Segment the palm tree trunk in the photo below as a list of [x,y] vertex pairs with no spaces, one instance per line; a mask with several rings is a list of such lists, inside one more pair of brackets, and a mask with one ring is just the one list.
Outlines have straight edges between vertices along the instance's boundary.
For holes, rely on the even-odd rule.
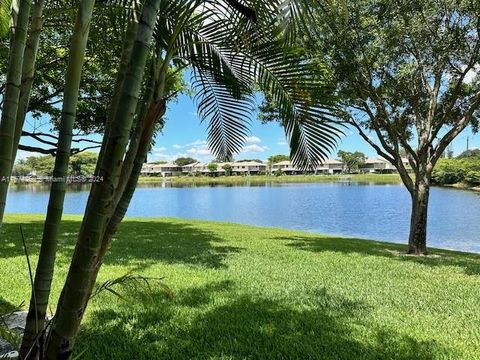
[[22,73],[22,82],[16,121],[14,141],[12,152],[12,167],[15,160],[27,111],[30,98],[30,95],[33,83],[40,36],[43,26],[43,12],[45,0],[38,0],[33,4],[32,21],[29,35],[26,43]]
[[103,159],[103,155],[107,139],[108,139],[108,133],[112,123],[115,109],[117,108],[121,90],[125,77],[126,70],[130,62],[133,47],[138,26],[138,15],[134,9],[132,9],[132,18],[127,28],[122,54],[120,59],[118,75],[116,81],[114,91],[114,98],[111,104],[109,113],[105,124],[104,135],[101,148],[99,154],[95,174],[98,175]]
[[106,240],[107,246],[112,237],[116,232],[120,223],[123,219],[129,206],[131,200],[136,188],[143,164],[150,148],[152,139],[157,121],[163,116],[166,110],[166,105],[164,99],[156,102],[153,102],[149,110],[143,131],[139,141],[139,145],[133,163],[129,178],[120,196],[114,211],[106,227],[104,238]]
[[79,8],[71,42],[64,91],[64,98],[59,133],[59,139],[57,149],[49,200],[38,263],[35,276],[34,287],[31,298],[25,331],[20,352],[21,357],[25,359],[30,352],[29,358],[35,358],[39,349],[38,345],[42,339],[35,345],[37,337],[43,333],[47,308],[53,275],[59,233],[66,189],[66,178],[68,174],[72,137],[79,94],[81,76],[89,33],[90,24],[95,0],[87,0],[82,2]]
[[103,182],[93,184],[91,190],[87,206],[67,278],[58,304],[54,322],[48,338],[46,355],[46,359],[68,359],[71,354],[76,336],[88,302],[89,286],[95,273],[96,263],[102,260],[98,258],[101,242],[102,234],[108,218],[108,212],[118,180],[140,92],[154,26],[157,18],[160,0],[147,0],[142,10],[131,58],[125,78],[112,125],[106,136],[108,137],[103,154],[104,158],[98,175],[103,178]]
[[[3,106],[0,123],[0,226],[1,226],[5,209],[6,199],[13,161],[12,155],[18,106],[19,102],[23,62],[27,35],[27,31],[31,9],[31,0],[22,0],[18,2],[18,14],[12,14],[16,19],[9,56],[6,84]],[[15,13],[15,5],[12,8]]]
[[142,121],[144,126],[137,124],[136,132],[140,127],[141,131],[136,148],[132,148],[130,159],[132,159],[131,167],[124,172],[128,173],[127,180],[121,190],[119,187],[118,197],[115,203],[116,205],[104,231],[98,258],[99,258],[94,270],[94,275],[89,285],[89,295],[94,290],[95,280],[101,267],[103,259],[108,249],[110,243],[126,213],[133,195],[137,186],[142,167],[149,150],[157,121],[163,117],[166,109],[166,104],[163,100],[159,102],[152,102],[148,110],[145,121]]
[[[156,125],[163,116],[166,110],[166,101],[160,98],[165,88],[166,77],[168,70],[168,63],[170,56],[165,60],[161,61],[156,65],[161,69],[157,75],[155,68],[146,88],[143,103],[138,113],[134,131],[131,137],[127,153],[123,162],[120,179],[115,191],[114,197],[109,210],[110,218],[104,230],[98,258],[103,259],[108,248],[110,242],[117,230],[120,223],[123,219],[137,184],[143,164],[149,150]],[[89,288],[89,295],[93,290],[98,273],[102,264],[102,260],[97,263]]]
[[110,209],[110,213],[112,213],[117,205],[124,191],[131,174],[142,136],[145,126],[145,122],[153,102],[153,91],[155,80],[152,75],[152,79],[148,82],[143,99],[143,103],[138,113],[134,130],[129,143],[128,150],[122,165],[121,173],[118,184],[115,190],[115,194]]

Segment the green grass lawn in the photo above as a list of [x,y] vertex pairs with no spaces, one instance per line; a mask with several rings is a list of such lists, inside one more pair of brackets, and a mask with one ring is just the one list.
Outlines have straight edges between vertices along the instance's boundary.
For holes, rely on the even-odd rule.
[[216,177],[204,176],[180,176],[164,178],[160,177],[140,177],[139,183],[159,183],[165,181],[175,184],[197,185],[214,184],[258,184],[281,183],[306,183],[325,182],[348,181],[367,183],[389,184],[394,183],[402,183],[398,174],[351,174],[349,175],[308,175],[276,176],[255,175],[251,176],[220,176]]
[[[151,277],[162,277],[176,295],[171,300],[152,282],[152,289],[118,289],[129,301],[124,301],[105,291],[91,301],[77,345],[77,353],[85,351],[81,359],[374,359],[480,359],[480,255],[434,250],[431,258],[417,258],[401,255],[402,246],[385,243],[317,235],[278,229],[176,219],[130,219],[124,222],[105,262],[99,281],[121,276],[129,271]],[[23,225],[32,259],[35,263],[42,226],[41,217],[28,215],[9,215],[1,231],[0,246],[0,296],[4,311],[29,298],[29,283],[19,235],[19,223]],[[80,218],[66,215],[63,227],[53,294],[56,300],[66,272]]]

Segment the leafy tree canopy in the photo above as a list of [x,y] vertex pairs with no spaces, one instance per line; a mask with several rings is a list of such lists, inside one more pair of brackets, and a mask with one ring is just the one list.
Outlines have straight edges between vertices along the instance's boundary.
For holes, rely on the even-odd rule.
[[218,168],[218,164],[213,162],[207,165],[208,170],[211,172],[215,172]]
[[270,165],[283,161],[289,161],[290,159],[290,157],[288,155],[278,154],[277,155],[273,155],[268,158],[268,164]]
[[478,127],[480,96],[480,79],[477,72],[480,59],[479,24],[478,4],[469,0],[428,0],[417,2],[406,0],[393,1],[383,0],[362,0],[353,2],[335,2],[325,5],[326,11],[318,11],[322,33],[307,49],[320,49],[316,54],[318,61],[328,63],[333,73],[338,92],[348,111],[348,119],[359,129],[374,130],[380,141],[379,151],[395,164],[402,147],[418,164],[425,153],[435,163],[453,138],[470,123],[475,131]]
[[243,160],[238,160],[235,162],[255,162],[262,163],[262,160],[258,159],[241,159]]
[[[52,176],[55,158],[51,156],[47,155],[45,156],[30,156],[23,160],[19,160],[14,166],[13,175],[18,176],[24,176],[33,173],[39,176]],[[86,152],[71,156],[69,167],[68,174],[78,176],[80,175],[85,176],[93,176],[98,156],[98,154],[93,152]]]
[[353,170],[357,170],[365,163],[366,157],[362,152],[357,151],[353,152],[349,152],[340,150],[338,153],[338,156],[343,163],[346,171],[350,172]]
[[199,162],[195,159],[190,157],[178,157],[174,162],[175,164],[179,166],[183,166],[194,163]]

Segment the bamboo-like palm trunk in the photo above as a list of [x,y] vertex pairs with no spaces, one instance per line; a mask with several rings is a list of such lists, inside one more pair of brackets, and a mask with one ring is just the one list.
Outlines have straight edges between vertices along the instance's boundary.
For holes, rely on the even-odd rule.
[[59,132],[59,139],[57,149],[46,219],[44,225],[41,247],[34,282],[34,288],[32,292],[26,326],[20,351],[21,359],[35,358],[40,350],[43,339],[39,337],[44,331],[46,313],[53,276],[57,247],[67,183],[68,168],[70,157],[72,138],[72,133],[74,126],[82,71],[95,0],[85,0],[80,4],[70,46],[68,65],[65,80],[64,97]]
[[121,173],[117,187],[116,186],[114,197],[110,209],[110,214],[112,214],[119,201],[124,191],[130,176],[138,150],[148,114],[153,102],[153,89],[155,80],[152,76],[152,78],[147,85],[145,91],[145,95],[142,100],[143,102],[138,113],[134,130],[131,136],[126,155],[122,165]]
[[[128,150],[122,167],[120,179],[115,191],[114,197],[110,207],[110,216],[103,233],[102,241],[99,253],[99,259],[102,259],[105,255],[111,240],[117,231],[119,226],[125,215],[137,185],[143,163],[149,151],[155,128],[156,125],[164,115],[166,110],[166,100],[162,98],[165,90],[169,63],[171,57],[171,53],[168,50],[164,60],[160,58],[153,71],[152,77],[149,82],[146,89],[143,103],[138,115],[134,131],[131,137]],[[95,280],[102,264],[101,260],[96,264],[95,275]],[[90,292],[94,289],[95,282],[90,282]]]
[[50,360],[57,359],[68,359],[72,352],[75,338],[77,334],[88,302],[89,286],[95,273],[96,263],[102,259],[98,259],[102,236],[108,217],[108,212],[118,180],[139,96],[154,26],[158,15],[160,0],[146,0],[142,10],[131,58],[125,77],[110,131],[106,134],[108,138],[104,145],[103,159],[98,176],[103,177],[103,182],[93,184],[67,278],[57,308],[54,321],[47,342],[46,358]]
[[[139,147],[143,137],[143,133],[150,114],[152,113],[153,105],[154,88],[157,82],[154,68],[152,75],[147,84],[142,101],[143,102],[138,111],[136,118],[136,122],[134,130],[130,138],[129,146],[122,165],[121,173],[112,202],[108,211],[112,217],[115,212],[116,208],[123,195],[126,188],[130,180],[137,156],[139,155]],[[112,222],[111,216],[107,223],[103,233],[102,240],[98,256],[99,260],[96,265],[92,279],[89,285],[89,294],[91,294],[94,288],[96,279],[104,257],[108,248],[110,241],[115,233],[119,223],[123,219],[123,215],[118,222],[116,221]],[[161,114],[158,115],[157,119],[161,118],[166,110],[161,110]],[[115,227],[115,231],[107,231],[113,227]],[[142,164],[147,154],[141,160]],[[148,144],[151,144],[151,135]],[[154,126],[151,131],[153,133]]]
[[26,43],[22,73],[22,83],[20,91],[19,103],[17,112],[15,132],[12,153],[12,167],[15,160],[18,148],[26,115],[28,111],[28,106],[35,73],[36,62],[41,32],[43,27],[43,11],[45,3],[45,0],[36,0],[33,5],[31,26],[29,35]]
[[110,110],[105,124],[104,135],[95,171],[95,174],[98,175],[102,164],[104,151],[108,137],[108,133],[111,127],[111,122],[112,124],[115,109],[117,108],[119,99],[125,76],[126,71],[131,59],[132,51],[138,27],[138,15],[135,7],[132,11],[132,18],[128,25],[122,51],[119,65],[119,69],[114,89],[114,97],[110,106]]
[[158,101],[153,102],[147,114],[147,116],[139,142],[136,154],[133,161],[133,166],[125,186],[118,200],[114,211],[107,225],[104,236],[104,242],[107,246],[113,236],[116,232],[120,223],[123,219],[130,204],[131,200],[136,188],[143,164],[150,148],[155,128],[155,125],[160,118],[162,118],[166,110],[166,104],[163,99]]
[[[6,204],[6,199],[13,161],[12,156],[15,132],[16,121],[21,87],[23,62],[27,36],[27,32],[31,8],[32,0],[22,0],[14,3],[12,16],[16,19],[9,56],[6,83],[6,87],[3,102],[3,106],[0,123],[0,227],[2,223]],[[18,4],[18,13],[15,14],[16,8]]]
[[[114,209],[104,231],[99,252],[99,261],[96,265],[94,271],[94,275],[89,285],[89,294],[91,294],[95,285],[95,280],[101,267],[103,259],[108,249],[110,243],[126,213],[133,195],[137,186],[142,167],[151,145],[151,143],[155,128],[155,124],[163,117],[166,109],[166,102],[163,100],[155,103],[151,102],[146,114],[146,118],[142,118],[143,125],[137,124],[134,132],[139,131],[138,137],[134,146],[129,148],[129,153],[126,158],[131,158],[131,166],[122,168],[122,173],[128,174],[125,183],[122,187],[119,186]],[[154,121],[148,121],[149,118]]]

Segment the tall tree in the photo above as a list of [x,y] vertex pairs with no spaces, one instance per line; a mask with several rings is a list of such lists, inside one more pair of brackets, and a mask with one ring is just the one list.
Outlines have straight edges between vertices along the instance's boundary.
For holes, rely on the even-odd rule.
[[10,48],[6,80],[5,91],[3,95],[3,104],[0,122],[0,227],[3,221],[7,193],[13,161],[12,157],[14,145],[15,130],[22,78],[22,69],[32,2],[31,0],[14,0],[12,6],[12,40]]
[[12,162],[14,162],[16,157],[19,143],[22,133],[23,127],[28,109],[34,78],[36,67],[36,63],[40,40],[40,36],[43,29],[43,13],[45,2],[45,0],[36,0],[33,5],[32,18],[31,25],[24,54],[24,60],[22,66],[22,83],[20,91],[19,101],[16,118],[15,132],[14,135],[12,153]]
[[90,293],[89,286],[91,279],[90,274],[94,273],[97,255],[101,245],[101,237],[106,224],[108,213],[115,189],[118,183],[122,163],[139,96],[154,26],[156,21],[160,0],[146,0],[138,23],[138,27],[130,59],[121,88],[117,107],[114,112],[111,128],[106,131],[107,140],[104,145],[103,157],[99,171],[99,176],[103,177],[103,182],[93,184],[69,271],[64,288],[57,307],[55,319],[50,332],[46,352],[46,359],[69,358],[73,349],[74,341],[80,325]]
[[[53,173],[54,180],[51,185],[50,194],[40,251],[30,303],[25,331],[20,351],[20,357],[27,358],[30,354],[31,358],[37,358],[40,345],[44,340],[40,337],[44,332],[44,327],[48,302],[53,274],[58,240],[65,196],[72,138],[79,95],[80,82],[92,15],[95,2],[94,0],[83,0],[79,5],[77,16],[70,47],[64,94],[59,136]],[[24,109],[28,108],[25,103]]]
[[[408,252],[414,254],[427,254],[427,216],[432,172],[438,160],[455,137],[470,124],[476,129],[478,125],[480,98],[480,83],[477,71],[480,60],[480,15],[478,4],[469,0],[429,0],[413,2],[408,0],[391,1],[385,0],[361,0],[353,2],[325,2],[318,12],[318,26],[322,35],[311,39],[313,43],[307,44],[306,49],[319,49],[322,53],[317,55],[321,62],[328,63],[333,71],[334,80],[338,85],[338,92],[344,103],[349,123],[377,152],[395,166],[411,196],[412,203],[411,222],[408,244]],[[403,150],[407,155],[412,170],[410,174],[401,158]]]

